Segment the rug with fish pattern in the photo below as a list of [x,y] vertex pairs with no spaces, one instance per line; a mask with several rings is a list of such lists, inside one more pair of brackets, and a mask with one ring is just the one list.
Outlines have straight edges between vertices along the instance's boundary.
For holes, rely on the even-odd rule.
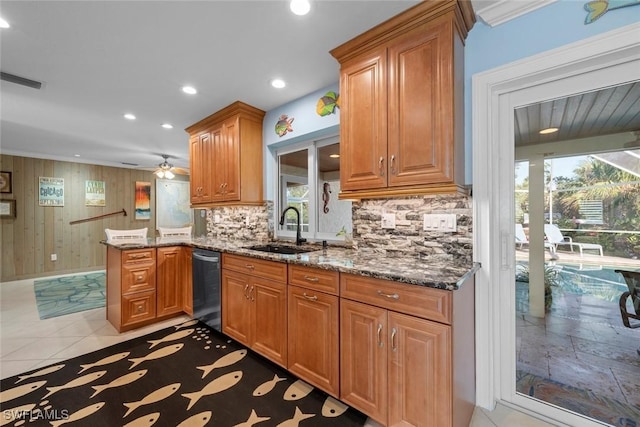
[[106,306],[106,272],[99,272],[60,277],[49,279],[34,280],[34,289],[37,307],[40,319],[45,319]]
[[334,399],[204,324],[196,321],[191,321],[100,350],[0,381],[0,426],[57,426],[66,425],[114,427],[185,426],[248,427],[363,426],[366,416]]

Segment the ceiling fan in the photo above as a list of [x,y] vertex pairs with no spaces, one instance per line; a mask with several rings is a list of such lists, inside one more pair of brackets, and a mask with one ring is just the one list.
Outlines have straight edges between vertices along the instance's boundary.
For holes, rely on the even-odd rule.
[[170,156],[162,153],[163,162],[159,163],[157,169],[153,173],[159,178],[173,179],[175,176],[175,174],[179,174],[188,175],[188,171],[184,169],[176,167],[172,164],[168,162]]

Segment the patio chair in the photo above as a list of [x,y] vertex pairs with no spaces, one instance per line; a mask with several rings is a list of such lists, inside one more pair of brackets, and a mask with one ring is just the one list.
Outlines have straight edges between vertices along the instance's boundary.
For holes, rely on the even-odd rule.
[[[528,239],[525,232],[522,224],[517,223],[515,226],[515,242],[521,250],[524,244],[528,245],[529,243]],[[552,254],[555,253],[555,247],[552,243],[545,242],[544,246],[547,250],[548,248]]]
[[571,252],[574,252],[574,246],[578,248],[581,257],[583,254],[583,250],[593,250],[598,251],[600,256],[603,256],[603,250],[601,245],[597,244],[588,243],[574,242],[571,237],[565,237],[557,226],[553,224],[544,224],[544,230],[547,242],[553,245],[556,252],[559,245],[569,245]]
[[[624,278],[629,290],[622,293],[619,300],[620,310],[624,326],[630,328],[640,328],[640,322],[631,323],[629,319],[632,319],[640,321],[640,271],[615,270],[615,272],[620,273]],[[627,305],[629,299],[631,302],[631,311],[628,310]]]

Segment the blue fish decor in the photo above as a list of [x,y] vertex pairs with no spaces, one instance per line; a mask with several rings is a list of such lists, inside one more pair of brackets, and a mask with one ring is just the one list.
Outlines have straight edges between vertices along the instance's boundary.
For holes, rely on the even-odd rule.
[[584,24],[589,24],[595,21],[601,17],[607,12],[609,11],[626,7],[635,6],[640,4],[640,0],[594,0],[586,3],[584,7],[588,13]]

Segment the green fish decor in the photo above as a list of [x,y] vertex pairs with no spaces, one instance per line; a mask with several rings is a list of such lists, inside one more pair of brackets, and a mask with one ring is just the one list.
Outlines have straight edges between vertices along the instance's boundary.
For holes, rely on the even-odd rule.
[[275,132],[280,138],[289,132],[293,132],[291,125],[295,118],[288,118],[288,115],[281,115],[278,121],[275,126]]
[[335,113],[335,108],[340,106],[339,103],[339,94],[332,91],[329,91],[323,96],[319,99],[317,103],[316,110],[317,114],[323,117]]

